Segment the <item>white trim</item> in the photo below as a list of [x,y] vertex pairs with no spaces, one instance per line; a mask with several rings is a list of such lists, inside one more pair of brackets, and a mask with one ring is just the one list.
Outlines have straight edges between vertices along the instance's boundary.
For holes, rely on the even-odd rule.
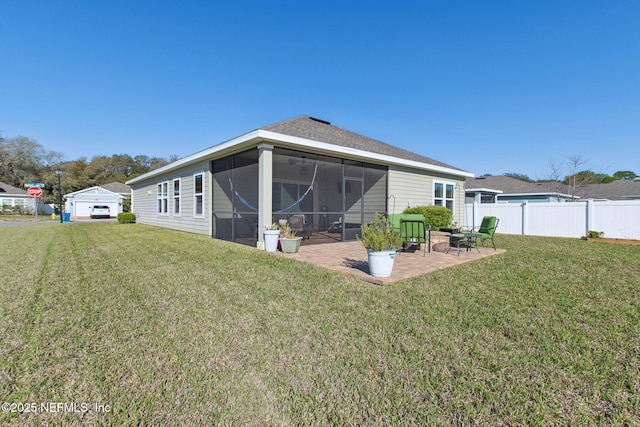
[[[171,212],[172,216],[176,217],[180,217],[182,213],[183,208],[182,203],[182,194],[183,190],[180,177],[175,178],[171,181],[172,185],[171,192],[172,207]],[[177,196],[175,194],[175,186],[176,180],[178,183],[178,188],[179,192]],[[175,210],[175,204],[177,198],[179,210],[176,214]]]
[[261,140],[278,144],[284,144],[294,148],[308,148],[315,152],[319,151],[324,154],[328,154],[341,156],[346,155],[360,159],[380,162],[386,165],[399,165],[417,169],[449,174],[456,176],[474,178],[473,173],[431,164],[404,159],[392,156],[374,153],[366,151],[317,141],[259,129],[188,156],[170,164],[154,170],[127,181],[126,185],[130,185],[192,163],[198,162],[205,158],[215,155],[220,156],[226,151],[234,152]]
[[499,194],[503,194],[503,192],[502,190],[498,190],[487,188],[467,188],[466,187],[465,192],[477,192],[488,193]]
[[120,193],[116,193],[106,189],[100,186],[94,186],[92,187],[76,191],[74,192],[65,194],[62,196],[66,198],[70,196],[76,196],[74,195],[85,193],[91,190],[96,189],[100,189],[106,192],[121,197],[119,198],[123,198],[126,196],[124,196]]
[[562,193],[552,192],[539,192],[535,193],[507,193],[502,195],[506,197],[509,196],[549,196],[558,197],[560,196],[568,198],[578,199],[581,197]]
[[[451,201],[454,206],[450,210],[455,213],[457,191],[456,190],[456,184],[455,182],[439,180],[433,179],[433,188],[432,201],[433,205],[447,207],[447,201]],[[443,197],[436,197],[436,193],[435,188],[436,184],[442,184],[443,188]],[[447,186],[453,186],[453,198],[447,198]],[[436,199],[442,200],[443,205],[438,205],[435,203]]]
[[169,215],[169,204],[168,206],[169,198],[169,181],[158,182],[156,189],[157,189],[156,194],[157,199],[156,208],[156,214],[164,216]]
[[[193,218],[205,218],[205,205],[204,201],[205,189],[205,176],[206,176],[204,171],[200,171],[193,174]],[[201,192],[199,193],[196,192],[196,178],[199,174],[201,177]],[[201,198],[201,207],[202,211],[200,214],[196,213],[197,202],[197,198],[198,194]]]
[[165,172],[173,170],[183,166],[202,161],[203,159],[213,155],[222,153],[226,150],[237,149],[245,145],[250,146],[250,142],[258,137],[258,131],[254,131],[249,133],[201,151],[149,172],[127,181],[127,183],[134,183],[148,179]]
[[298,147],[303,147],[315,150],[319,149],[328,153],[342,155],[346,154],[354,156],[361,160],[364,159],[380,161],[386,164],[392,164],[411,167],[412,168],[432,171],[467,177],[476,177],[473,173],[468,172],[431,164],[409,160],[387,155],[379,154],[357,149],[291,136],[263,130],[258,130],[260,136],[278,142],[290,143]]

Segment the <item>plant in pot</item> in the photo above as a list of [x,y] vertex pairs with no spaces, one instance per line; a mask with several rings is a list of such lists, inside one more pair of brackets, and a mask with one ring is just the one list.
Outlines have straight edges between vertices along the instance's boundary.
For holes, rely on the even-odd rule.
[[370,274],[375,277],[389,277],[392,272],[395,254],[402,244],[401,234],[390,225],[387,218],[376,212],[374,221],[369,224],[362,225],[362,237],[356,236],[367,250]]
[[278,240],[280,233],[280,228],[277,223],[273,223],[272,225],[264,230],[264,243],[265,251],[270,252],[276,252],[278,244]]
[[290,229],[289,225],[287,224],[280,227],[280,231],[281,231],[279,240],[282,252],[287,253],[297,253],[299,249],[301,243],[302,237],[296,236],[296,232]]

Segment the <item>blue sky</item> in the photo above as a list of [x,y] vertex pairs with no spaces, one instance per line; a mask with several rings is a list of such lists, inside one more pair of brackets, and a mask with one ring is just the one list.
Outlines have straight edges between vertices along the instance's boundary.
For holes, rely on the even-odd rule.
[[339,126],[481,175],[516,172],[538,180],[549,176],[549,159],[561,163],[575,155],[583,156],[591,170],[611,174],[621,169],[640,173],[640,1],[423,1],[225,2],[203,1],[4,1],[0,2],[0,134],[5,137],[30,136],[48,150],[61,152],[66,160],[112,154],[183,157],[265,125],[302,115],[317,116]]

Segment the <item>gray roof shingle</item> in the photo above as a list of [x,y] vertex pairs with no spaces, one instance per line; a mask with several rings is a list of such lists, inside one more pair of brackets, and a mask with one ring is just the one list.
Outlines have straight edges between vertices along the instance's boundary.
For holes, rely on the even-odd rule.
[[584,191],[589,198],[597,198],[613,200],[617,200],[640,199],[640,180],[618,180],[604,184],[593,184],[579,187],[579,190]]
[[460,171],[464,170],[455,167],[409,151],[336,126],[326,121],[306,116],[302,116],[295,118],[283,121],[260,128],[260,129],[283,134],[360,150],[433,165]]
[[106,184],[99,186],[105,189],[114,193],[127,193],[127,194],[131,192],[131,187],[125,184],[118,182],[114,182]]
[[485,176],[487,177],[467,178],[465,188],[470,189],[484,188],[498,190],[502,191],[505,194],[511,194],[556,193],[569,194],[569,188],[565,185],[561,183],[549,182],[531,183],[507,176]]
[[13,186],[2,182],[0,182],[0,194],[4,194],[23,195],[27,195],[27,194],[26,190],[19,188]]
[[572,194],[581,198],[605,199],[612,200],[626,200],[636,198],[640,198],[640,180],[620,180],[605,184],[594,184],[579,186],[573,192],[570,186],[556,182],[548,182],[530,183],[506,176],[485,176],[487,177],[470,178],[466,178],[465,189],[476,189],[483,188],[503,191],[504,195],[511,194],[524,194],[543,193],[552,194],[556,192],[569,195]]

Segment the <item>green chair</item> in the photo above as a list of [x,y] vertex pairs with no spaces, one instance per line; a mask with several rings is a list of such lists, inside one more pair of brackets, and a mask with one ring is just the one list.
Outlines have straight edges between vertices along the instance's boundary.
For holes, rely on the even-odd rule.
[[483,247],[484,247],[484,240],[491,240],[491,241],[495,251],[496,249],[494,238],[495,232],[498,226],[499,220],[496,216],[484,216],[480,226],[477,231],[471,230],[471,232],[481,234],[481,236],[476,237],[480,240]]
[[388,217],[390,226],[402,235],[403,249],[407,246],[414,244],[420,245],[425,244],[425,252],[428,248],[430,253],[430,233],[428,233],[429,229],[423,214],[390,214]]

